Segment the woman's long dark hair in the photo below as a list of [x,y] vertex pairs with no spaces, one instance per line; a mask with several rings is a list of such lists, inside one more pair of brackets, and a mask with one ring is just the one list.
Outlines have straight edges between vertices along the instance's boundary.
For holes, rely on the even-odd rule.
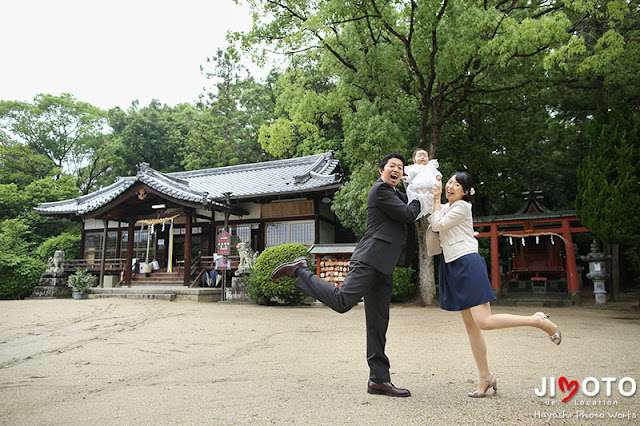
[[462,199],[468,202],[473,203],[475,197],[475,193],[471,195],[471,192],[475,192],[475,190],[472,191],[474,184],[471,174],[465,171],[457,171],[451,176],[454,176],[456,180],[462,187],[465,194]]

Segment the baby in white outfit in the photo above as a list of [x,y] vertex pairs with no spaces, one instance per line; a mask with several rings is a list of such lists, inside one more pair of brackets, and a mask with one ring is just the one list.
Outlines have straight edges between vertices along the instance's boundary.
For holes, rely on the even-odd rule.
[[414,164],[408,166],[403,170],[407,175],[405,179],[408,184],[406,191],[409,203],[415,199],[419,199],[421,203],[421,212],[417,219],[418,219],[433,212],[434,197],[430,190],[442,176],[438,169],[438,159],[429,160],[429,153],[420,147],[413,152],[413,160]]

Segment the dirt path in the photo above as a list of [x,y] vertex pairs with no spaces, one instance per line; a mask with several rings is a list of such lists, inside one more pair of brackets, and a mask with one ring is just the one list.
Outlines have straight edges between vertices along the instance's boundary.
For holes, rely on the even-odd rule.
[[[0,424],[240,424],[253,423],[344,424],[515,424],[544,424],[550,415],[552,424],[615,424],[640,422],[640,391],[628,398],[620,394],[617,383],[626,376],[640,384],[640,313],[625,309],[602,310],[580,307],[546,309],[561,327],[565,338],[561,346],[553,346],[540,330],[520,328],[485,332],[492,369],[498,380],[499,394],[478,400],[466,397],[466,392],[475,388],[476,370],[459,314],[432,308],[393,306],[387,344],[394,384],[411,389],[412,398],[396,399],[366,394],[365,330],[362,304],[342,316],[320,305],[309,307],[261,307],[256,305],[111,299],[86,300],[37,300],[0,302]],[[602,388],[598,396],[586,396],[581,386],[567,403],[560,400],[569,394],[556,388],[556,398],[535,396],[544,378],[565,376],[569,382],[594,377]],[[494,311],[531,315],[535,308],[494,307]],[[609,397],[602,377],[616,378]],[[629,392],[631,381],[627,381],[622,391]],[[610,419],[609,415],[626,416],[622,419]]]

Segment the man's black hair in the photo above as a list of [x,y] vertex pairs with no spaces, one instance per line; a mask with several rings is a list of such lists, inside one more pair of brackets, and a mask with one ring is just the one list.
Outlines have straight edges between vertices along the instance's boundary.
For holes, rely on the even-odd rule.
[[398,153],[391,153],[382,158],[379,165],[379,169],[384,169],[384,168],[388,161],[392,158],[396,158],[401,160],[403,164],[403,167],[406,167],[406,162],[405,157]]

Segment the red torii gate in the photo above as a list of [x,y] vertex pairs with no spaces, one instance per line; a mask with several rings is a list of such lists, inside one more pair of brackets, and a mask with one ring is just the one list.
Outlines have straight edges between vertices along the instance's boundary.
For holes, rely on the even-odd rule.
[[[474,228],[489,227],[489,232],[478,232],[476,238],[491,237],[491,284],[495,292],[499,292],[501,288],[499,266],[498,237],[503,235],[520,237],[530,237],[540,235],[556,235],[565,241],[565,255],[567,279],[569,298],[574,291],[579,291],[579,285],[572,234],[582,232],[590,232],[587,228],[580,226],[571,226],[571,222],[580,222],[573,211],[563,212],[535,212],[535,213],[498,216],[490,218],[477,218],[474,222]],[[523,229],[510,229],[506,231],[500,231],[499,226],[520,227]]]

